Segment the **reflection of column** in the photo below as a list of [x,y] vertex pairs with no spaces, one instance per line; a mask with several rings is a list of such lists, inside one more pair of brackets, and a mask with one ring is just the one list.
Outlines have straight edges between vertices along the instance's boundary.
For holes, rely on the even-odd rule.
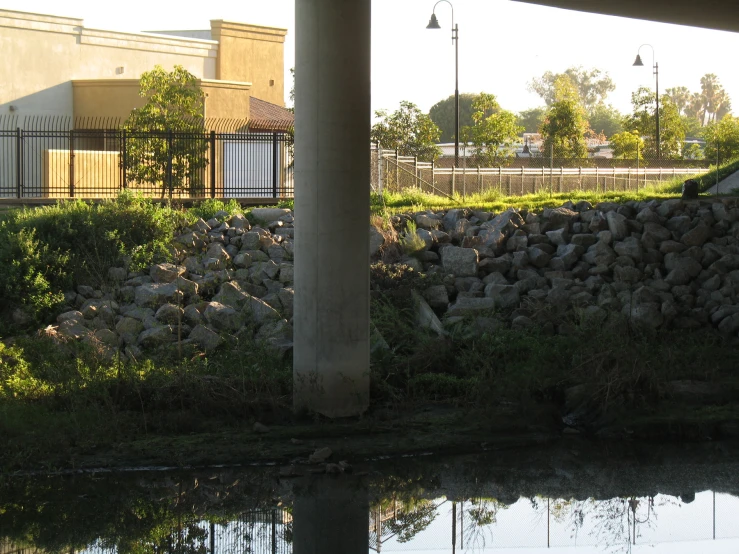
[[368,553],[369,537],[369,527],[368,523],[369,505],[367,491],[361,488],[358,483],[347,476],[340,478],[326,476],[310,480],[310,487],[305,490],[295,490],[294,515],[293,554],[364,554]]

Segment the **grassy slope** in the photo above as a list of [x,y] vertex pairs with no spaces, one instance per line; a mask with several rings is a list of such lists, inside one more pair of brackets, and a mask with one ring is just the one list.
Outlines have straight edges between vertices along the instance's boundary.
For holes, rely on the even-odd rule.
[[[607,404],[608,417],[628,424],[646,438],[653,428],[672,430],[678,436],[698,425],[708,427],[705,436],[716,436],[719,425],[739,419],[732,404],[676,410],[668,405],[660,412],[660,384],[670,379],[696,379],[723,383],[735,390],[733,369],[739,365],[736,348],[710,334],[685,336],[666,333],[651,337],[601,330],[597,333],[574,322],[576,333],[568,337],[505,331],[495,335],[466,336],[462,328],[443,341],[417,328],[402,290],[425,285],[394,276],[399,289],[376,291],[372,307],[373,321],[390,345],[390,351],[372,356],[372,408],[365,419],[340,423],[297,418],[290,412],[291,366],[247,341],[234,350],[207,357],[195,351],[184,361],[172,357],[172,352],[135,364],[106,361],[87,348],[70,345],[62,349],[43,339],[29,338],[0,353],[0,444],[0,470],[35,467],[61,467],[209,463],[288,458],[325,443],[340,452],[369,456],[429,449],[476,449],[483,442],[509,439],[511,431],[523,437],[557,436],[565,388],[579,383],[590,386],[599,411]],[[466,207],[497,211],[513,206],[536,210],[570,201],[618,202],[675,196],[679,182],[669,186],[632,193],[545,195],[506,198],[485,194],[452,202],[442,198],[416,194],[374,196],[373,212],[386,214],[427,208]],[[238,205],[210,202],[189,211],[184,217],[211,217],[217,210],[237,211]],[[275,426],[266,436],[251,432],[254,420]],[[21,220],[37,223],[45,211],[24,214]],[[65,221],[64,208],[48,210],[56,221]],[[710,366],[702,360],[709,341],[714,352]],[[153,218],[159,213],[143,208]],[[303,439],[298,445],[289,438]]]

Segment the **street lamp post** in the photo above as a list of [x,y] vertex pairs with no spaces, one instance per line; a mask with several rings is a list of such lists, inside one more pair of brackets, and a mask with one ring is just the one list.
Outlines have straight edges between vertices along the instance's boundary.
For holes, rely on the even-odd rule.
[[438,4],[442,2],[449,4],[452,10],[452,40],[455,45],[455,167],[459,167],[459,137],[460,133],[459,114],[459,96],[458,73],[458,55],[459,51],[458,46],[459,39],[458,30],[458,24],[454,24],[454,10],[453,6],[449,0],[438,0],[434,6],[429,24],[426,29],[441,29],[435,13],[435,9]]
[[656,87],[656,110],[655,114],[656,120],[656,148],[657,160],[661,159],[660,123],[659,112],[659,81],[658,64],[655,60],[655,55],[653,46],[649,44],[644,44],[639,47],[636,59],[633,66],[641,67],[644,66],[640,56],[641,47],[648,46],[652,49],[653,63],[653,73],[655,77]]

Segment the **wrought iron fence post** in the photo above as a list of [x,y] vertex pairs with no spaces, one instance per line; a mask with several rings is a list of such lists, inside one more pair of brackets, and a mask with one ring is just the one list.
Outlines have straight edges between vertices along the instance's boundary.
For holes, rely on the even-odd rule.
[[22,198],[22,186],[23,182],[22,169],[22,165],[23,132],[21,128],[16,128],[16,193],[18,198]]
[[125,128],[121,132],[121,157],[122,161],[121,166],[121,187],[125,189],[127,186],[127,133]]
[[167,175],[169,195],[171,201],[173,194],[173,156],[172,152],[173,140],[173,132],[170,128],[167,133],[168,156],[167,157]]
[[211,198],[215,198],[216,192],[216,171],[217,157],[216,138],[216,134],[215,130],[211,130],[209,138],[210,158],[210,194]]
[[278,134],[273,132],[272,143],[272,160],[273,164],[272,173],[272,186],[273,198],[278,198],[278,188],[279,166]]
[[69,181],[68,185],[70,198],[74,198],[75,194],[75,162],[74,139],[74,131],[70,130],[68,134],[69,142]]

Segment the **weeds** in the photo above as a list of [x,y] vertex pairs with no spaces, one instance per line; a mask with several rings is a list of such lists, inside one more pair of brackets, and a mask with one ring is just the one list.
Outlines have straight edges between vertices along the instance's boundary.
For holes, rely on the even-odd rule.
[[512,207],[534,211],[539,211],[549,207],[557,207],[568,201],[574,202],[587,201],[594,205],[600,202],[613,202],[644,201],[652,199],[670,198],[680,194],[684,178],[678,178],[656,185],[652,184],[642,187],[638,190],[601,192],[595,191],[577,191],[551,194],[547,191],[541,191],[535,194],[506,196],[496,189],[490,189],[485,192],[463,196],[456,194],[453,200],[444,197],[413,190],[396,193],[384,192],[381,195],[373,192],[371,204],[373,214],[383,215],[412,211],[452,209],[462,207],[500,212]]
[[401,235],[399,240],[403,251],[407,255],[413,256],[418,255],[426,250],[426,243],[417,233],[417,227],[415,222],[411,220],[407,222],[405,232]]

